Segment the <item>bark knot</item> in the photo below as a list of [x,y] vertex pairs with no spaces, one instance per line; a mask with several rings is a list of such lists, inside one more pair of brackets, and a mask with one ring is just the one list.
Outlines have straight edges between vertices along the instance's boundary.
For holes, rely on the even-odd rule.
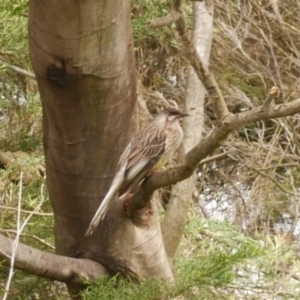
[[48,80],[58,86],[63,87],[69,84],[68,75],[66,69],[66,63],[64,59],[60,58],[61,59],[57,59],[55,62],[48,66],[47,71],[47,76]]

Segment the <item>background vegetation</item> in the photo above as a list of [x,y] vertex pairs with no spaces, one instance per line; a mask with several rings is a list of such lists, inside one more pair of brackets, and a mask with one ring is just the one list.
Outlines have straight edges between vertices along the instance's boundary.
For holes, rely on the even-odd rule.
[[[219,151],[220,158],[202,166],[198,170],[199,179],[195,191],[195,197],[183,239],[175,261],[177,280],[175,287],[151,280],[144,282],[139,286],[118,278],[109,281],[104,279],[88,288],[84,295],[84,299],[97,299],[104,294],[109,299],[296,299],[299,289],[299,203],[299,116],[295,116],[256,124],[236,131]],[[12,66],[31,72],[27,41],[27,0],[3,0],[0,5],[0,219],[0,232],[12,238],[16,235],[17,205],[21,198],[21,219],[30,218],[20,237],[23,242],[48,251],[53,251],[52,215],[45,188],[41,128],[41,110],[36,82]],[[284,4],[274,1],[215,1],[215,25],[210,68],[217,78],[231,110],[235,112],[246,110],[263,102],[267,91],[272,85],[278,86],[282,93],[277,102],[287,102],[300,97],[299,67],[300,63],[299,19],[300,9],[299,1],[292,0]],[[148,23],[151,19],[167,14],[172,1],[152,1],[133,0],[131,4],[140,96],[152,113],[160,93],[181,103],[184,95],[185,79],[187,62],[182,57],[182,49],[176,32],[172,26],[158,29],[150,29]],[[63,284],[51,282],[17,271],[10,292],[10,299],[66,299],[66,291]],[[208,133],[215,122],[210,104],[206,102],[204,135]],[[0,266],[0,294],[4,291],[8,269]],[[185,9],[191,26],[191,6],[187,3]]]

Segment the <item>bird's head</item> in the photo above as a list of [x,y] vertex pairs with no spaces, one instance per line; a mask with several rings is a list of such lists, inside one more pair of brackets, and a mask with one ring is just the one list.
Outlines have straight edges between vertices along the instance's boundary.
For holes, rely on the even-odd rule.
[[184,112],[179,109],[171,107],[166,107],[168,108],[164,108],[164,110],[160,113],[163,114],[166,119],[167,122],[173,123],[175,121],[187,116],[189,116],[188,114]]

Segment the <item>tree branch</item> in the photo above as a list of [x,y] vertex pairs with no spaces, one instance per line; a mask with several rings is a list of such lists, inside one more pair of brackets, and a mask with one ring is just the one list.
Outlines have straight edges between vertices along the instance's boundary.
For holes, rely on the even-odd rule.
[[[229,112],[225,101],[221,91],[216,80],[213,75],[209,70],[208,66],[204,63],[202,59],[198,53],[196,48],[194,44],[189,37],[188,30],[185,19],[184,14],[181,10],[181,3],[179,0],[175,0],[173,7],[170,12],[166,17],[161,18],[152,20],[150,23],[151,26],[156,27],[162,26],[170,24],[172,20],[171,15],[175,22],[177,30],[181,38],[185,51],[185,55],[188,60],[193,67],[198,77],[201,81],[208,92],[208,96],[212,104],[218,120],[222,120]],[[206,5],[209,11],[213,5],[209,0]]]
[[182,40],[186,54],[185,54],[190,63],[193,67],[198,77],[201,81],[206,89],[207,90],[209,99],[212,105],[217,118],[220,120],[224,118],[229,112],[225,101],[221,91],[216,80],[211,72],[210,72],[208,67],[203,61],[199,55],[194,44],[193,44],[188,36],[188,30],[186,24],[185,19],[183,15],[181,15],[181,18],[176,22],[176,26]]
[[175,166],[163,171],[155,173],[144,182],[141,193],[147,194],[156,189],[176,183],[185,179],[191,175],[201,160],[205,158],[209,154],[210,154],[224,143],[230,133],[235,129],[249,124],[253,122],[275,118],[285,117],[296,113],[300,113],[300,98],[292,102],[276,105],[271,108],[266,110],[264,105],[252,109],[246,112],[239,113],[235,115],[233,114],[228,114],[212,131],[212,132],[188,152],[185,158],[185,163],[180,165]]
[[175,22],[181,17],[181,14],[182,0],[174,0],[173,3],[173,7],[167,15],[163,17],[154,19],[150,21],[150,26],[154,28],[165,26],[166,26]]
[[[46,252],[20,243],[18,245],[14,266],[17,269],[31,273],[38,276],[41,276],[48,279],[61,281],[67,283],[82,285],[84,284],[84,280],[88,279],[93,281],[101,276],[108,275],[108,273],[105,268],[96,262],[88,259],[80,259],[68,257]],[[3,261],[5,265],[9,265],[11,257],[13,244],[12,240],[0,234],[0,260]]]
[[[193,196],[194,189],[197,179],[195,172],[192,176],[172,186],[170,198],[168,202],[164,218],[161,224],[162,233],[166,252],[169,258],[173,258],[180,242],[186,222],[191,200]],[[185,89],[185,110],[189,113],[189,117],[183,119],[184,141],[184,153],[188,152],[201,140],[204,120],[204,105],[206,90],[197,75],[193,67],[189,65],[187,75],[187,81]],[[204,63],[208,65],[210,54],[212,37],[213,19],[213,9],[208,10],[206,5],[203,1],[202,3],[193,3],[193,30],[191,38],[197,53]]]
[[24,76],[28,77],[32,79],[36,79],[35,73],[34,75],[33,73],[16,66],[9,64],[1,60],[0,59],[0,63],[4,64],[8,66],[14,71],[17,73],[18,73]]
[[181,17],[181,12],[176,10],[172,9],[167,15],[161,18],[158,18],[150,21],[150,26],[154,28],[165,26],[166,26],[175,22]]

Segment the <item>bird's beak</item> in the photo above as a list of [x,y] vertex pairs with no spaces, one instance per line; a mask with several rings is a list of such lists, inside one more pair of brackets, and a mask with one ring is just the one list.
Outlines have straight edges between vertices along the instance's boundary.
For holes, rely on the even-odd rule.
[[182,112],[180,116],[181,117],[186,117],[190,115],[184,112]]

